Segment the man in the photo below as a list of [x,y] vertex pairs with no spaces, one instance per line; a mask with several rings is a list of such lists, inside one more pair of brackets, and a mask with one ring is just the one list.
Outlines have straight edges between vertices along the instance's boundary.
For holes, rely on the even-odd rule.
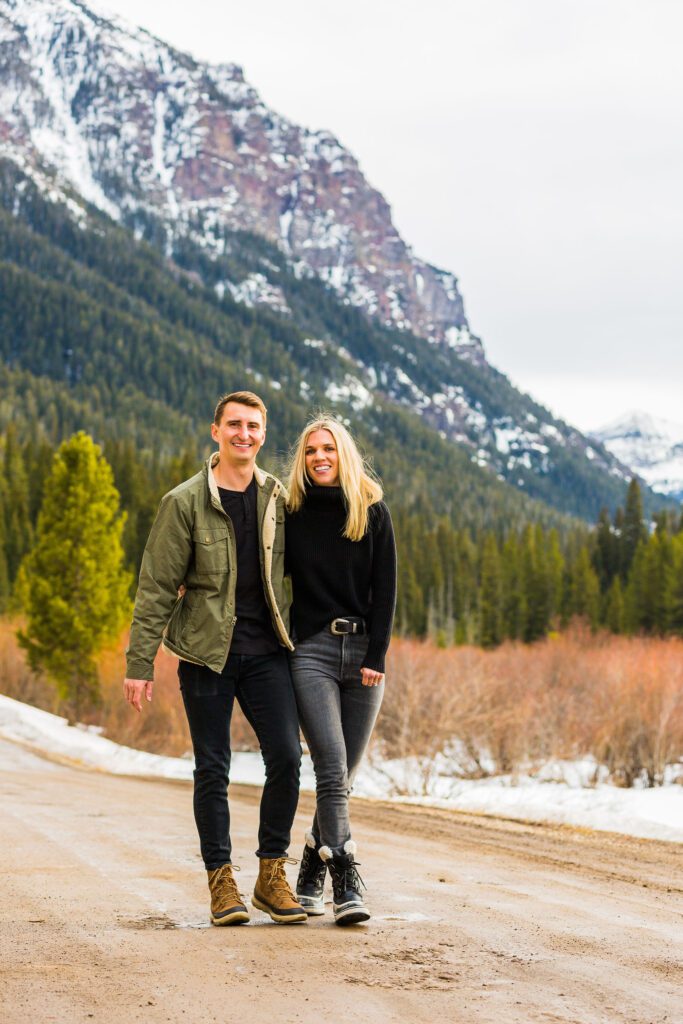
[[284,872],[291,827],[297,804],[301,753],[297,713],[285,649],[293,649],[288,633],[289,603],[284,584],[284,499],[282,484],[254,464],[266,436],[266,409],[261,398],[247,391],[228,394],[219,400],[210,433],[219,446],[200,473],[171,490],[162,500],[143,555],[127,657],[126,699],[140,712],[142,697],[152,700],[154,658],[163,635],[164,647],[179,658],[179,679],[195,753],[194,812],[211,894],[211,921],[217,925],[236,924],[250,920],[232,872],[227,789],[230,758],[230,720],[235,697],[258,737],[267,771],[261,803],[258,854],[260,870],[251,903],[283,924],[307,921],[306,913],[293,896]]

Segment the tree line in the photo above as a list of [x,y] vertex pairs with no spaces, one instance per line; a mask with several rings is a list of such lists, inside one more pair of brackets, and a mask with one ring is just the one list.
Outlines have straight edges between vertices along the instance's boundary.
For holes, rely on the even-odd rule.
[[566,626],[574,617],[585,619],[594,630],[601,627],[618,634],[683,635],[683,512],[659,511],[650,524],[644,517],[640,486],[634,478],[629,486],[624,507],[618,507],[613,517],[603,508],[594,529],[575,529],[561,536],[556,529],[528,523],[522,530],[456,530],[443,518],[430,528],[418,516],[396,513],[400,582],[396,624],[401,634],[429,637],[444,645],[470,643],[492,648],[507,639],[530,643]]
[[[576,527],[564,532],[536,523],[520,527],[476,530],[454,527],[449,517],[436,515],[429,502],[398,503],[389,496],[395,522],[399,562],[399,586],[395,629],[403,636],[429,637],[444,645],[470,643],[492,648],[506,639],[531,642],[565,626],[573,617],[583,617],[594,628],[603,627],[615,633],[683,634],[683,513],[660,512],[649,525],[644,516],[640,489],[635,479],[629,486],[625,505],[612,516],[604,509],[593,529]],[[21,440],[11,425],[0,438],[0,608],[7,608],[14,598],[19,567],[34,547],[39,514],[57,500],[49,482],[59,456],[46,439]],[[116,505],[121,511],[122,564],[130,580],[135,580],[147,536],[162,494],[198,470],[195,445],[175,456],[139,453],[132,441],[111,440],[105,444],[107,471],[111,473]]]
[[[602,459],[587,460],[578,445],[546,439],[548,458],[525,448],[532,466],[498,452],[494,431],[460,425],[476,449],[450,444],[438,431],[447,429],[443,411],[422,401],[455,387],[489,424],[543,422],[548,414],[490,366],[474,366],[451,349],[375,323],[316,279],[297,275],[281,252],[264,240],[243,232],[226,232],[223,255],[215,259],[185,237],[168,260],[165,254],[166,237],[154,220],[137,213],[135,226],[152,244],[136,240],[126,226],[114,224],[90,209],[87,219],[76,221],[64,205],[47,200],[16,166],[0,159],[0,426],[38,423],[54,444],[83,428],[99,440],[130,435],[138,447],[173,455],[210,415],[217,394],[246,386],[264,395],[273,439],[293,439],[311,410],[332,404],[371,452],[385,481],[410,485],[416,469],[435,506],[453,502],[448,514],[460,527],[495,519],[497,514],[546,523],[554,510],[554,526],[567,514],[593,519],[603,502],[613,508],[623,492],[623,481],[606,471]],[[236,303],[222,285],[261,272],[284,291],[291,315]],[[373,404],[362,408],[342,393],[353,376],[372,384]],[[481,446],[488,451],[495,473],[484,470],[471,455]],[[330,383],[341,387],[335,399],[328,399]]]

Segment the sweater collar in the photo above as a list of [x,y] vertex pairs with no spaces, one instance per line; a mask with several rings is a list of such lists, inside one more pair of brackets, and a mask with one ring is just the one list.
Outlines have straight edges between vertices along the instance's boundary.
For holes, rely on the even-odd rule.
[[333,504],[344,505],[345,501],[342,486],[321,486],[313,484],[307,484],[305,491],[305,499],[307,503],[316,504]]

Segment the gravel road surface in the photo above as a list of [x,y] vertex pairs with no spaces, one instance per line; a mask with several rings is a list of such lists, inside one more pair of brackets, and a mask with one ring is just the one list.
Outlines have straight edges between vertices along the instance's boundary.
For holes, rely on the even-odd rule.
[[[224,1024],[374,1024],[381,1021],[432,1024],[567,1022],[574,1024],[683,1024],[683,848],[678,845],[563,827],[539,827],[490,818],[357,800],[351,812],[373,919],[367,927],[343,929],[333,926],[331,911],[300,926],[278,926],[254,909],[251,924],[229,929],[209,927],[206,877],[199,859],[188,784],[113,777],[45,759],[17,745],[0,742],[0,1020],[9,1024],[60,1022]],[[251,893],[256,873],[257,789],[231,788],[234,857],[243,893]],[[302,797],[291,851],[297,856],[312,807],[311,797]]]

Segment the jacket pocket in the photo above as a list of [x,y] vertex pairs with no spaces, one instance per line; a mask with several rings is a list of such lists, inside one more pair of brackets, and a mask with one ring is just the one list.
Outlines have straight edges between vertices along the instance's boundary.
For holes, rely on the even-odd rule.
[[206,574],[227,573],[229,569],[228,560],[228,530],[224,528],[213,529],[207,528],[193,530],[193,539],[195,558],[195,571],[199,574]]
[[190,589],[185,592],[182,597],[178,599],[169,619],[165,632],[165,636],[171,643],[176,644],[180,643],[189,626],[193,614],[196,609],[198,592]]

